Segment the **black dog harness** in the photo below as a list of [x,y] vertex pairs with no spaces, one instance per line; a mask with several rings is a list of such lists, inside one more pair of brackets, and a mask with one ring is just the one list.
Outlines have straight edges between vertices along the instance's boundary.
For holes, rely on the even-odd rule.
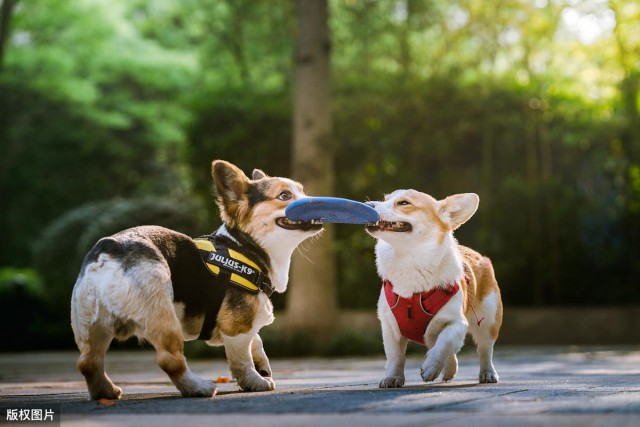
[[213,288],[202,328],[198,340],[210,340],[216,324],[217,317],[229,284],[238,287],[248,292],[256,294],[262,290],[269,298],[274,291],[270,280],[256,263],[243,254],[233,249],[229,248],[213,235],[196,238],[194,242],[200,251],[201,258],[214,277],[210,284]]

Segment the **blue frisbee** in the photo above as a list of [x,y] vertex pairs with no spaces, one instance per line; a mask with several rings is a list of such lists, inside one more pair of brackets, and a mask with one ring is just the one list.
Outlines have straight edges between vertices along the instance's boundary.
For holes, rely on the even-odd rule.
[[375,209],[363,203],[347,199],[331,197],[307,197],[295,201],[288,205],[285,211],[286,217],[294,221],[320,220],[324,222],[334,223],[361,224],[373,223],[379,220],[379,216]]

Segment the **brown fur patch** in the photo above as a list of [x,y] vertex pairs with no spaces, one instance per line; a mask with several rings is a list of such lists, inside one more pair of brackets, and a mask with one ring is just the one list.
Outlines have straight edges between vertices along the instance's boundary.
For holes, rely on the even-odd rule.
[[494,340],[498,337],[503,318],[503,307],[501,301],[499,290],[498,291],[498,309],[496,313],[495,320],[495,321],[490,331],[491,336]]
[[224,300],[217,317],[217,331],[231,337],[239,334],[249,332],[252,328],[253,322],[258,311],[259,302],[258,295],[230,287]]
[[158,349],[157,352],[157,363],[162,370],[173,380],[178,380],[185,374],[187,367],[182,351],[173,353]]
[[[429,195],[413,190],[406,190],[401,194],[395,194],[395,192],[385,197],[385,200],[393,195],[398,196],[393,209],[402,215],[411,216],[419,216],[425,219],[430,223],[435,225],[442,233],[441,241],[449,230],[448,225],[442,219],[440,215],[438,201]],[[409,205],[401,205],[398,203],[404,200],[408,201]]]
[[426,194],[409,190],[412,192],[407,197],[419,210],[427,218],[429,222],[437,227],[440,233],[438,241],[439,245],[443,243],[445,238],[449,232],[449,226],[442,220],[437,200]]
[[220,210],[223,221],[231,227],[235,226],[245,218],[249,212],[249,203],[247,197],[247,193],[249,186],[249,180],[242,170],[227,161],[217,160],[212,163],[212,174],[215,183],[217,196],[216,200]]
[[151,333],[150,339],[157,352],[156,357],[157,363],[169,376],[174,381],[179,379],[183,376],[187,369],[186,361],[183,354],[184,338],[181,332],[163,331],[158,330]]
[[[466,300],[475,306],[479,306],[485,297],[495,291],[497,298],[497,306],[496,317],[490,331],[492,338],[497,338],[502,323],[503,309],[501,301],[500,292],[490,259],[467,247],[458,244],[458,248],[462,256],[466,274],[470,277],[471,281],[469,285],[469,289]],[[466,314],[467,307],[464,309]]]

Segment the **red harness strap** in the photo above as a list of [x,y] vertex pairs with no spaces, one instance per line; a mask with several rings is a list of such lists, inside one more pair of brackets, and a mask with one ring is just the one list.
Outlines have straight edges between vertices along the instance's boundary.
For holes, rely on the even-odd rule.
[[403,298],[394,293],[392,283],[384,279],[383,284],[384,290],[387,301],[397,322],[401,333],[404,337],[421,345],[425,346],[424,337],[427,328],[430,322],[438,312],[459,290],[459,285],[456,283],[448,285],[446,288],[436,288],[426,292],[420,293],[415,293],[409,298]]

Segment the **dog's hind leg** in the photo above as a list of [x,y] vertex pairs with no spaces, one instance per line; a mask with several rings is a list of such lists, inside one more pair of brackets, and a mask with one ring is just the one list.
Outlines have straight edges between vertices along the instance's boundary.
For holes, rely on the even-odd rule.
[[201,379],[192,373],[188,367],[183,353],[184,339],[182,327],[173,305],[173,291],[169,269],[166,264],[153,261],[139,262],[127,270],[122,285],[117,290],[124,295],[118,298],[121,306],[120,311],[127,314],[127,318],[132,325],[133,334],[146,340],[152,344],[156,351],[156,359],[160,368],[164,370],[184,397],[211,397],[215,392],[215,383]]
[[497,383],[499,380],[499,376],[492,362],[493,354],[494,340],[487,340],[486,342],[478,341],[477,351],[480,358],[480,364],[479,383]]
[[102,311],[98,302],[94,272],[89,271],[81,275],[74,287],[71,304],[71,323],[76,343],[81,354],[76,365],[85,378],[91,399],[96,400],[103,398],[110,399],[119,399],[122,393],[121,389],[115,385],[106,374],[104,368],[105,355],[114,336],[108,321],[105,317],[106,313]]
[[500,380],[498,374],[493,364],[493,350],[501,324],[502,317],[499,296],[494,293],[489,295],[483,299],[476,311],[478,311],[477,315],[485,320],[475,322],[469,318],[470,322],[469,330],[477,346],[477,352],[479,356],[480,362],[479,383],[496,383]]
[[153,303],[153,309],[148,311],[154,316],[145,323],[144,336],[156,349],[156,359],[159,366],[168,376],[184,397],[210,397],[215,395],[216,385],[211,381],[201,379],[190,371],[183,353],[184,343],[184,338],[181,325],[169,298],[157,298]]
[[183,339],[182,332],[178,323],[177,327],[173,326],[169,326],[165,324],[163,328],[154,328],[147,332],[146,336],[155,348],[157,353],[156,357],[158,365],[168,375],[175,386],[181,393],[183,397],[210,397],[214,395],[216,388],[215,384],[211,381],[201,379],[190,371],[183,353]]
[[77,362],[77,367],[85,378],[91,399],[98,400],[103,398],[108,399],[119,399],[122,394],[122,390],[114,384],[106,374],[104,368],[104,361],[106,352],[113,338],[113,336],[108,329],[96,323],[88,327],[78,327],[87,329],[76,334],[76,341],[81,352],[81,354]]
[[272,370],[270,366],[269,360],[264,350],[263,343],[260,336],[257,333],[252,340],[251,351],[252,357],[256,371],[263,377],[272,377]]
[[469,330],[477,346],[477,351],[480,361],[479,383],[496,383],[500,380],[498,374],[493,364],[493,349],[496,339],[492,337],[490,324],[484,325],[481,326],[475,325],[470,326]]

